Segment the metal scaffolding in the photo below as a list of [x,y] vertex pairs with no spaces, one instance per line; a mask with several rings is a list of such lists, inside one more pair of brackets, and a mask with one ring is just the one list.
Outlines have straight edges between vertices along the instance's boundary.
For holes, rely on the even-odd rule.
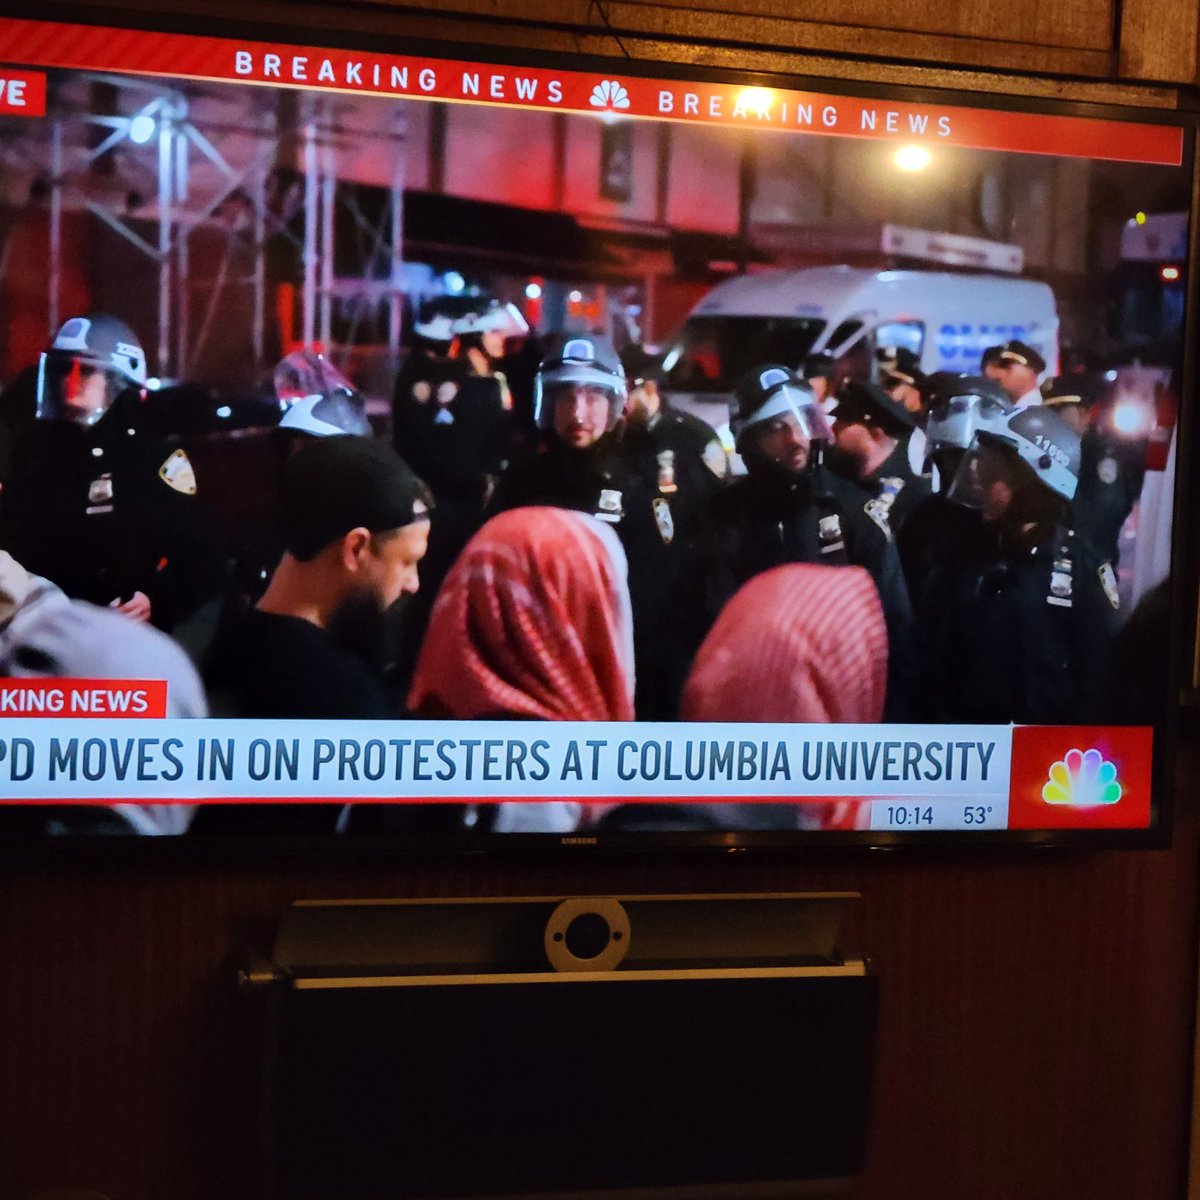
[[[333,339],[338,298],[357,298],[351,338],[357,333],[362,301],[388,304],[386,347],[391,364],[398,360],[403,306],[403,259],[404,115],[398,109],[386,134],[341,128],[335,103],[322,96],[301,97],[296,164],[280,160],[294,133],[282,125],[277,107],[259,102],[266,93],[254,92],[244,121],[196,119],[205,93],[122,76],[81,73],[53,95],[50,120],[37,130],[25,126],[0,139],[0,161],[31,173],[45,185],[49,214],[47,285],[49,335],[60,325],[64,210],[84,209],[157,266],[156,328],[151,361],[159,379],[188,378],[196,371],[229,287],[238,284],[251,288],[251,333],[255,371],[264,366],[270,305],[266,250],[269,239],[282,238],[298,256],[302,269],[300,332],[279,331],[285,347],[319,348],[338,356]],[[352,137],[386,144],[393,162],[391,200],[375,224],[365,218],[350,189],[340,187],[339,151]],[[198,228],[212,221],[233,201],[243,218],[229,226],[224,254],[210,283],[192,279],[189,242]],[[337,279],[335,239],[339,206],[371,240],[361,277]],[[153,239],[130,221],[128,197],[149,182],[154,186]],[[292,171],[298,164],[304,188],[296,204],[273,203],[272,185],[282,167]],[[78,99],[80,92],[90,99],[97,83],[115,91],[119,114],[97,112]],[[120,185],[97,187],[95,166],[107,157]],[[249,236],[250,270],[238,275],[234,252]],[[236,136],[243,152],[236,161],[221,145]],[[209,183],[201,189],[195,181],[202,172]]]

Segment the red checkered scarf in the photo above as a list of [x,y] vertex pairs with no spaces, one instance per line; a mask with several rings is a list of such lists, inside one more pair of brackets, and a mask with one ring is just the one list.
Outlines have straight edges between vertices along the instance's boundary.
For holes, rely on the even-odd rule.
[[750,579],[725,606],[696,656],[684,692],[681,714],[684,720],[705,721],[872,723],[882,718],[887,674],[888,643],[880,599],[868,572],[860,568],[793,564],[775,568]]
[[470,541],[448,575],[437,597],[407,703],[415,716],[510,717],[562,720],[631,720],[633,716],[632,625],[624,553],[614,533],[592,517],[554,508],[525,508],[504,513],[488,522]]

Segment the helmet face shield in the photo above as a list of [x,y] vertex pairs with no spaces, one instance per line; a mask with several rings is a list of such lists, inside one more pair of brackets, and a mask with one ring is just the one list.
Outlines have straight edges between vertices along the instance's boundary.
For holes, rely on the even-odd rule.
[[930,410],[925,432],[930,452],[942,448],[969,449],[977,432],[996,432],[1003,428],[1008,411],[997,399],[968,393],[939,397]]
[[279,427],[314,436],[332,436],[340,434],[369,435],[371,431],[364,398],[354,387],[323,355],[310,351],[299,351],[286,356],[274,369],[274,386],[277,399],[283,412]]
[[101,361],[51,350],[40,355],[37,384],[36,418],[45,421],[65,421],[86,427],[94,425],[102,418],[122,392],[130,386],[130,380],[124,375]]
[[810,391],[789,382],[769,393],[761,406],[737,423],[736,435],[738,452],[743,452],[750,434],[789,425],[807,442],[822,441],[831,443],[835,438],[827,415]]
[[567,419],[566,407],[570,401],[581,418],[586,410],[592,413],[588,423],[593,425],[599,417],[601,399],[607,404],[601,433],[614,429],[624,410],[627,397],[626,379],[619,359],[608,340],[593,336],[569,339],[555,355],[543,362],[536,377],[534,393],[535,419],[540,428],[562,432]]

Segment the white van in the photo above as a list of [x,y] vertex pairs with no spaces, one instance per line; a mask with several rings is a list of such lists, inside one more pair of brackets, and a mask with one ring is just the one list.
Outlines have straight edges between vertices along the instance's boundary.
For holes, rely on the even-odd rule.
[[946,370],[978,374],[984,349],[1015,338],[1035,347],[1047,363],[1047,376],[1059,373],[1059,323],[1052,290],[1044,283],[999,275],[913,270],[882,270],[832,266],[793,270],[778,270],[736,277],[723,282],[702,298],[667,348],[665,389],[675,404],[703,418],[726,438],[731,394],[739,378],[752,367],[777,362],[798,370],[809,353],[831,352],[845,376],[871,377],[876,347],[899,345],[918,354],[925,373]]

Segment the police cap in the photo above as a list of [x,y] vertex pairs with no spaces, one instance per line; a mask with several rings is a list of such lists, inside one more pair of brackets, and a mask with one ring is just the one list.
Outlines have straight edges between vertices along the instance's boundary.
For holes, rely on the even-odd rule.
[[818,378],[824,378],[832,381],[836,373],[834,356],[828,352],[820,351],[808,355],[804,361],[801,375],[806,381]]
[[878,385],[867,381],[852,379],[843,384],[836,397],[837,406],[833,414],[835,423],[845,425],[859,424],[878,427],[891,437],[898,437],[917,426],[917,417]]
[[1036,349],[1024,342],[1016,340],[1012,340],[1005,343],[996,349],[995,364],[1002,367],[1013,365],[1020,365],[1028,367],[1039,374],[1046,369],[1046,362]]
[[903,384],[920,389],[926,377],[920,369],[920,359],[914,352],[904,347],[894,346],[887,346],[877,349],[876,356],[880,370],[881,382],[885,388]]

